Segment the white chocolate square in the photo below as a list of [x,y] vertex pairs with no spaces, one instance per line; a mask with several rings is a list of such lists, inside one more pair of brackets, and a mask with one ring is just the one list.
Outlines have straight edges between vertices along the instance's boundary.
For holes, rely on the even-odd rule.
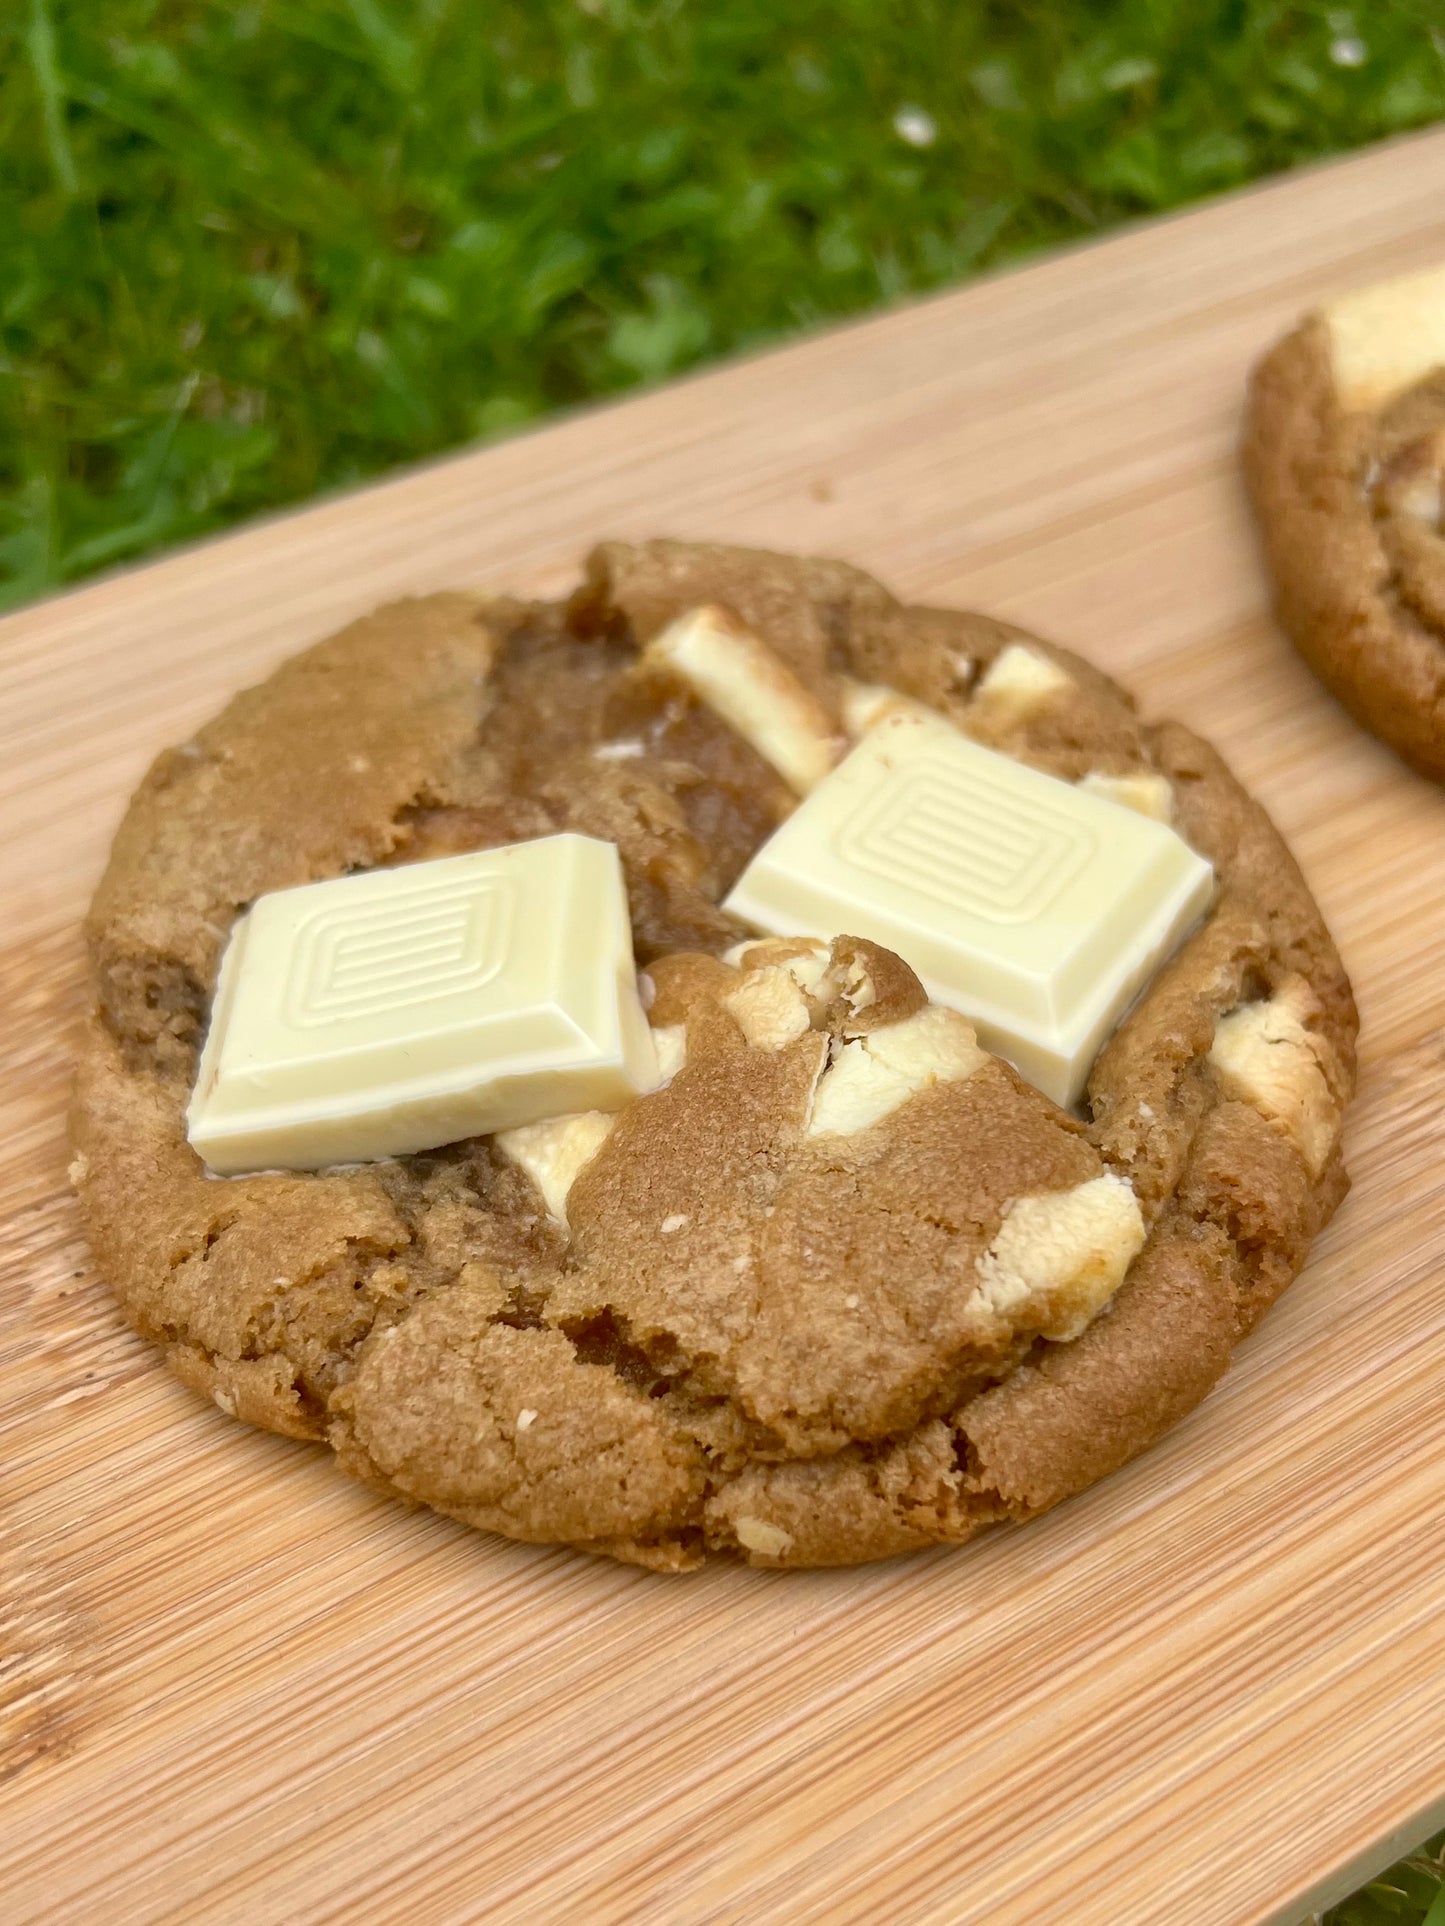
[[400,1155],[577,1111],[614,1109],[658,1082],[656,1056],[638,994],[619,853],[611,843],[566,834],[404,867],[381,869],[262,896],[238,922],[222,962],[212,1017],[188,1114],[189,1141],[214,1171],[226,1174],[263,1168],[307,1168]]
[[933,999],[967,1015],[986,1048],[1011,1060],[1030,1081],[1061,1105],[1076,1101],[1103,1039],[1210,902],[1214,872],[1169,826],[984,748],[939,718],[897,713],[881,721],[815,789],[755,856],[726,902],[730,912],[775,934],[866,937],[895,951],[918,973]]

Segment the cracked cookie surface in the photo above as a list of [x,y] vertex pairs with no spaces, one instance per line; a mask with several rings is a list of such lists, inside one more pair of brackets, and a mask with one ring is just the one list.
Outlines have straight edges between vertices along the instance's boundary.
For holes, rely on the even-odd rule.
[[[1200,1400],[1235,1345],[1290,1280],[1345,1187],[1338,1137],[1352,1078],[1355,1014],[1338,955],[1286,849],[1213,752],[1178,724],[1144,725],[1121,690],[1080,660],[979,615],[904,607],[869,577],[838,563],[663,542],[600,548],[565,606],[441,595],[384,609],[289,663],[151,769],[122,827],[88,922],[97,1004],[78,1066],[74,1169],[96,1253],[127,1313],[185,1379],[238,1418],[330,1444],[353,1475],[486,1529],[679,1570],[718,1550],[769,1566],[856,1562],[950,1540],[1039,1512],[1123,1463]],[[589,1114],[359,1168],[211,1179],[185,1141],[184,1112],[220,954],[235,918],[257,894],[378,864],[410,862],[564,829],[618,843],[665,1085],[612,1117]],[[1101,1052],[1078,1113],[1062,1111],[980,1047],[966,1020],[931,1003],[906,962],[864,941],[755,940],[718,905],[797,797],[763,749],[805,780],[763,727],[707,706],[707,657],[652,643],[699,609],[756,637],[793,693],[794,743],[828,743],[892,700],[926,704],[993,748],[1172,821],[1218,872],[1216,904]]]

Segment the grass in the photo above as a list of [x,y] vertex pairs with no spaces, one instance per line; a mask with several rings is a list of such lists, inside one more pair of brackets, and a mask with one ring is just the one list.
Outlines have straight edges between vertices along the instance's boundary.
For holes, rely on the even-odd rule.
[[1445,114],[1441,0],[1373,0],[1359,11],[1269,0],[1115,0],[1115,4],[864,0],[362,0],[10,0],[0,23],[0,600],[11,602],[249,515],[726,353]]
[[1322,1926],[1445,1926],[1445,1838],[1444,1832],[1323,1917]]
[[[1445,116],[1445,19],[1440,0],[1373,0],[1357,9],[1266,0],[1057,0],[1015,5],[933,0],[451,0],[10,0],[0,28],[0,602],[13,602],[252,514],[816,323],[953,281],[981,268]],[[1440,1838],[1326,1916],[1333,1926],[1445,1925]]]

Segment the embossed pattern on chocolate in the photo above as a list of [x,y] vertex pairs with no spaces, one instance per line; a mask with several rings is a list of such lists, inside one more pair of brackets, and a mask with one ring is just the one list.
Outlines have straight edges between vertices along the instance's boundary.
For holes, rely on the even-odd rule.
[[1101,1044],[1123,1011],[1204,912],[1213,890],[1211,867],[1164,823],[981,746],[937,717],[903,709],[874,722],[848,757],[822,781],[755,856],[724,907],[774,934],[861,935],[901,952],[934,996],[975,1021],[982,1039],[1061,1105],[1077,1100]]
[[300,1169],[398,1155],[584,1108],[620,1105],[657,1082],[655,1054],[636,991],[625,897],[616,850],[596,839],[564,835],[432,862],[411,872],[383,869],[263,895],[238,922],[222,961],[209,1029],[188,1111],[188,1139],[216,1172],[233,1173],[270,1167]]

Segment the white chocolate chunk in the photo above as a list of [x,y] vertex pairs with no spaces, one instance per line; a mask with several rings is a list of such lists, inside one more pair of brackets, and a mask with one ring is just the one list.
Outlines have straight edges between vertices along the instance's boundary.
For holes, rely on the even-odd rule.
[[780,1049],[815,1026],[815,1020],[837,995],[852,1020],[878,1002],[878,988],[862,956],[855,954],[845,964],[832,962],[828,945],[808,938],[741,942],[725,954],[723,960],[745,971],[741,984],[721,1000],[754,1048]]
[[1442,488],[1442,475],[1438,468],[1415,474],[1389,496],[1390,506],[1433,529],[1439,529],[1445,519],[1445,492]]
[[972,1075],[989,1060],[977,1044],[972,1026],[954,1011],[934,1004],[897,1023],[885,1026],[841,1046],[816,1085],[807,1136],[852,1136],[891,1113],[920,1091],[941,1083],[960,1081]]
[[851,1016],[855,1018],[877,1002],[877,985],[861,957],[855,956],[847,965],[842,986],[843,999]]
[[1445,265],[1353,292],[1326,306],[1321,313],[1328,333],[1334,388],[1342,407],[1349,411],[1379,409],[1437,368],[1445,368]]
[[842,707],[845,728],[850,738],[855,739],[865,734],[889,717],[901,713],[929,716],[937,714],[926,705],[906,696],[888,685],[866,683],[850,678],[843,678]]
[[736,1520],[734,1528],[737,1539],[746,1549],[764,1556],[783,1557],[793,1545],[793,1537],[780,1526],[761,1519],[745,1515]]
[[592,1111],[554,1118],[495,1134],[496,1147],[529,1175],[540,1193],[550,1217],[565,1226],[567,1222],[566,1203],[572,1184],[608,1138],[617,1120],[615,1113]]
[[819,993],[830,966],[827,946],[814,942],[760,944],[752,942],[737,946],[727,956],[747,955],[746,973],[738,987],[721,1000],[753,1047],[777,1050],[811,1028],[812,998]]
[[805,945],[802,941],[791,947],[792,953],[779,959],[779,965],[802,991],[811,997],[819,994],[829,973],[830,964],[829,947],[819,942],[809,941]]
[[1342,1118],[1323,1065],[1330,1046],[1307,1028],[1304,1019],[1314,1007],[1313,994],[1302,978],[1287,982],[1271,999],[1241,1006],[1217,1023],[1209,1060],[1224,1092],[1253,1106],[1283,1130],[1298,1148],[1313,1179],[1321,1174],[1334,1147]]
[[899,1107],[913,1095],[918,1086],[880,1062],[868,1051],[865,1038],[842,1044],[816,1084],[807,1130],[808,1137],[855,1135]]
[[774,650],[722,609],[705,605],[681,616],[648,643],[643,659],[664,665],[685,682],[694,694],[768,761],[798,795],[806,794],[834,766],[843,745],[827,713]]
[[1138,771],[1122,775],[1091,771],[1082,778],[1076,786],[1085,792],[1115,803],[1167,825],[1173,821],[1173,791],[1168,779],[1154,771]]
[[991,1246],[975,1263],[979,1280],[968,1310],[1034,1330],[1055,1342],[1076,1338],[1114,1295],[1146,1239],[1140,1204],[1128,1182],[1108,1173],[1068,1190],[1015,1199],[1009,1206]]
[[726,909],[758,928],[826,940],[852,934],[897,953],[916,973],[933,1001],[957,1009],[973,1023],[983,1046],[1013,1062],[1024,1076],[1060,1104],[1072,1104],[1083,1087],[1100,1046],[1126,1008],[1201,915],[1212,897],[1213,871],[1171,828],[982,746],[940,718],[895,713],[874,726],[760,849],[725,902]]
[[736,969],[754,969],[777,963],[798,963],[794,979],[811,990],[820,982],[827,969],[829,946],[815,938],[774,937],[770,938],[748,937],[726,950],[720,960]]
[[959,1081],[972,1075],[987,1061],[987,1053],[980,1049],[972,1026],[955,1010],[930,1004],[907,1018],[872,1031],[864,1040],[873,1058],[897,1074],[909,1078],[919,1089],[937,1082]]
[[1027,644],[1010,643],[999,653],[979,681],[968,710],[969,727],[982,726],[991,734],[1003,734],[1024,722],[1073,686],[1072,678],[1049,657]]
[[317,1167],[400,1155],[588,1109],[614,1110],[658,1081],[655,1051],[638,990],[623,875],[616,845],[576,834],[561,835],[400,867],[386,867],[261,896],[238,923],[226,948],[187,1121],[190,1141],[215,1172]]
[[897,692],[887,685],[868,683],[849,677],[842,680],[842,710],[845,727],[851,738],[865,734],[898,698]]
[[781,1049],[789,1042],[806,1033],[811,1027],[811,1011],[807,996],[787,969],[779,965],[749,972],[738,987],[722,999],[723,1005],[735,1019],[751,1046],[772,1050]]
[[652,1038],[657,1060],[659,1088],[671,1082],[684,1066],[687,1052],[687,1034],[685,1022],[653,1028]]

